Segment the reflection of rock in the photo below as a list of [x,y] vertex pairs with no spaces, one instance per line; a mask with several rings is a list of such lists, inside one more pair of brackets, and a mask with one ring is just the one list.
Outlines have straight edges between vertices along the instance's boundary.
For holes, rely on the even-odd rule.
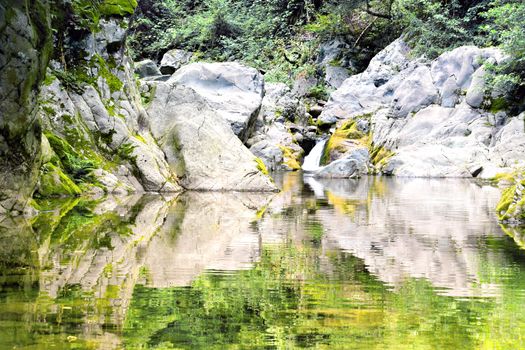
[[262,194],[218,193],[188,193],[182,195],[179,203],[173,208],[161,233],[154,237],[148,247],[144,265],[148,273],[148,284],[154,287],[183,286],[189,285],[192,281],[206,269],[229,271],[250,268],[258,258],[260,246],[259,237],[250,225],[257,219],[258,211],[264,207],[270,197]]
[[[86,217],[73,209],[54,230],[50,245],[41,258],[46,269],[40,275],[40,291],[54,298],[74,286],[79,286],[84,293],[91,295],[100,307],[94,312],[100,325],[108,324],[119,325],[123,323],[126,311],[132,296],[134,286],[139,276],[143,251],[151,238],[163,224],[170,202],[159,196],[129,196],[131,197],[111,198],[98,204],[92,211],[94,216]],[[81,222],[81,225],[75,226],[74,222]],[[91,322],[94,316],[90,316]]]
[[[492,285],[480,283],[479,277],[482,267],[482,251],[485,247],[479,237],[501,233],[492,212],[499,193],[498,189],[490,187],[479,187],[473,183],[452,180],[446,181],[419,179],[406,180],[378,179],[367,179],[367,181],[355,182],[350,191],[344,191],[344,187],[337,186],[334,192],[330,187],[338,181],[326,182],[329,201],[336,209],[318,211],[317,216],[327,231],[327,243],[348,251],[363,260],[370,271],[386,283],[398,286],[408,277],[429,279],[444,294],[457,296],[490,295],[495,293]],[[497,263],[502,257],[489,252],[484,258],[489,260],[489,264]]]
[[19,217],[18,218],[2,217],[0,223],[0,266],[5,274],[5,268],[16,268],[20,267],[25,268],[30,267],[35,268],[39,268],[38,255],[37,257],[38,242],[32,230],[30,223],[23,218]]

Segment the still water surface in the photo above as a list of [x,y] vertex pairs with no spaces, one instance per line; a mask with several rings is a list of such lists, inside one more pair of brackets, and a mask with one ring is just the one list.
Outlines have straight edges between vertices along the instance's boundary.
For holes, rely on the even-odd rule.
[[188,193],[173,197],[135,196],[95,201],[68,199],[40,203],[46,211],[32,222],[5,219],[0,225],[0,349],[216,349],[235,348],[287,349],[302,348],[335,349],[525,349],[525,258],[520,232],[499,227],[493,210],[500,194],[498,189],[462,180],[367,178],[356,180],[316,180],[297,174],[283,174],[275,177],[283,191],[278,194],[217,193]]

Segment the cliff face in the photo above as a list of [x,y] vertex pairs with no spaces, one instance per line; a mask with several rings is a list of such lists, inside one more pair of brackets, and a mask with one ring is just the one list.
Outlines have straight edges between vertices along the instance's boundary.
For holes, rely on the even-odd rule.
[[33,192],[37,178],[41,154],[41,126],[37,116],[37,98],[40,84],[44,77],[51,46],[51,32],[49,7],[47,0],[27,0],[21,1],[1,0],[0,5],[0,177],[0,212],[22,210]]
[[164,155],[149,132],[148,117],[143,107],[141,98],[133,72],[132,63],[127,55],[125,46],[127,19],[122,16],[133,12],[133,7],[126,2],[120,6],[114,1],[104,1],[95,11],[101,17],[92,17],[75,8],[64,7],[60,20],[55,26],[61,29],[55,37],[56,47],[40,97],[40,115],[44,128],[44,144],[48,145],[42,168],[42,175],[37,186],[37,195],[42,196],[88,193],[92,194],[140,192],[144,191],[167,192],[180,191],[175,172],[164,159]]
[[147,119],[124,46],[127,26],[125,16],[133,13],[136,1],[107,0],[96,3],[56,1],[51,12],[48,1],[6,1],[0,4],[1,41],[0,104],[0,175],[3,180],[0,186],[0,212],[18,213],[26,207],[31,196],[75,195],[82,193],[100,194],[104,192],[125,193],[139,191],[179,191],[177,181],[148,130]]

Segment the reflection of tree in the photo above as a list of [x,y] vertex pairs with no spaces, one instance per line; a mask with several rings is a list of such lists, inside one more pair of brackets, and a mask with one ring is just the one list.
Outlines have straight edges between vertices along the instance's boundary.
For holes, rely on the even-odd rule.
[[[494,304],[474,301],[458,301],[453,298],[437,295],[429,283],[422,280],[409,280],[398,291],[392,292],[368,273],[361,260],[344,253],[328,252],[323,256],[320,248],[290,243],[282,246],[264,248],[260,261],[252,270],[242,271],[227,275],[204,274],[188,288],[155,289],[137,286],[128,314],[125,335],[126,345],[133,348],[146,345],[152,348],[159,346],[193,348],[242,348],[272,346],[280,348],[316,347],[327,348],[404,348],[412,346],[474,348],[477,340],[470,335],[472,320],[485,320]],[[330,272],[323,272],[327,263],[331,265]]]
[[[43,211],[33,222],[18,226],[18,233],[5,229],[0,230],[4,244],[1,250],[0,263],[14,265],[9,256],[23,256],[25,260],[16,262],[16,268],[31,272],[31,284],[24,284],[27,293],[19,293],[14,286],[27,281],[27,277],[9,269],[1,269],[9,277],[1,283],[1,290],[9,296],[1,308],[11,307],[10,317],[15,320],[10,336],[0,337],[0,342],[13,346],[36,343],[46,349],[46,344],[67,344],[67,340],[79,342],[96,340],[117,346],[120,340],[114,333],[121,325],[135,282],[139,275],[140,259],[138,251],[162,225],[169,202],[157,196],[133,196],[95,201],[75,199],[67,199],[40,203]],[[15,242],[7,237],[14,232]],[[82,325],[83,335],[79,337],[78,330]],[[76,334],[72,339],[68,334]]]

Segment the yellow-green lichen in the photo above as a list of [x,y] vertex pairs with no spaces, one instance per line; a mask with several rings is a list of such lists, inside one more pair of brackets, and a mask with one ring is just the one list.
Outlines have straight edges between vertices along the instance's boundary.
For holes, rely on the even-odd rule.
[[497,173],[494,177],[490,179],[492,183],[498,184],[502,183],[506,183],[510,184],[515,182],[516,173],[515,172],[512,172],[508,173]]
[[283,164],[287,166],[291,169],[295,171],[296,170],[300,170],[301,166],[296,154],[291,148],[282,145],[278,145],[278,146],[283,153]]
[[525,184],[525,180],[523,177],[523,169],[505,173],[499,173],[489,180],[494,184],[502,186],[507,186],[503,191],[499,202],[496,208],[496,210],[499,220],[504,221],[522,221],[525,217],[523,210],[525,206],[525,196],[523,196],[523,191]]
[[370,137],[366,134],[358,130],[355,120],[347,120],[338,128],[335,131],[326,144],[321,160],[321,164],[325,165],[333,161],[337,153],[343,153],[347,151],[347,140],[354,140],[358,146],[368,146]]
[[371,161],[374,166],[383,166],[395,153],[381,146],[375,146],[371,143],[370,150],[370,155]]
[[265,175],[269,175],[267,168],[264,163],[260,158],[256,157],[255,156],[254,161],[255,161],[257,165],[256,165],[258,170]]

